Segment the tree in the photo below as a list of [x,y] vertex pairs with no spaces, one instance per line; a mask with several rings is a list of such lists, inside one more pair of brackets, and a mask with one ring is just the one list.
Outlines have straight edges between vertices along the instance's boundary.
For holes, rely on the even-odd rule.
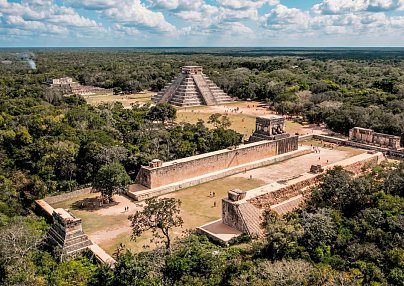
[[153,237],[157,239],[164,239],[164,241],[167,251],[170,251],[171,245],[170,229],[174,227],[181,227],[183,224],[183,219],[179,216],[181,202],[179,199],[169,198],[164,198],[160,199],[156,198],[150,198],[145,201],[146,205],[142,211],[138,211],[127,219],[130,219],[133,233],[131,238],[134,240],[147,230],[152,229]]
[[174,120],[176,117],[176,109],[171,104],[167,103],[159,103],[156,105],[151,107],[148,113],[147,114],[148,119],[154,121],[160,121],[164,124],[166,121],[170,120]]
[[107,164],[102,166],[97,173],[93,185],[94,188],[101,192],[102,196],[109,202],[112,198],[112,194],[119,194],[127,192],[127,187],[130,182],[130,178],[126,172],[125,168],[118,162]]
[[215,114],[211,114],[209,117],[208,123],[211,124],[212,124],[217,128],[220,123],[220,118],[221,114],[219,113],[213,113]]
[[231,126],[231,122],[228,116],[227,115],[223,115],[221,118],[220,125],[221,128],[226,129]]

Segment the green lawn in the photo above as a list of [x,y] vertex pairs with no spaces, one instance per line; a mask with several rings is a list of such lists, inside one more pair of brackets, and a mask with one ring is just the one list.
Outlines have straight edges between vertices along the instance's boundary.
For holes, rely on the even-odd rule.
[[[248,180],[250,179],[235,177],[227,177],[182,190],[163,196],[166,197],[177,198],[181,200],[181,215],[184,221],[183,229],[174,229],[174,237],[182,236],[182,232],[188,229],[193,229],[208,222],[221,218],[221,199],[227,196],[227,192],[232,189],[237,188],[244,190],[249,190],[264,185],[263,181],[256,179]],[[113,231],[119,226],[127,224],[127,219],[128,215],[123,213],[118,215],[100,215],[95,211],[78,209],[73,207],[76,202],[84,200],[88,198],[94,198],[100,194],[93,192],[92,194],[82,195],[72,199],[53,204],[51,205],[55,208],[65,208],[70,209],[75,216],[82,219],[83,227],[85,233],[91,236],[100,231]],[[131,231],[129,227],[125,231],[115,235],[110,239],[106,239],[98,244],[110,254],[114,252],[120,243],[124,244],[129,248],[135,251],[141,251],[144,245],[150,245],[151,232],[147,232],[135,241],[130,240]],[[215,198],[209,198],[209,192],[215,192]],[[216,201],[216,207],[213,206]]]

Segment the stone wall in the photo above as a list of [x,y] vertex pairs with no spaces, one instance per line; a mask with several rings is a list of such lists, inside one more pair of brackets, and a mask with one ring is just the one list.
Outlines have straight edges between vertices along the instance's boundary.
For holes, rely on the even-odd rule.
[[86,188],[78,190],[71,192],[65,193],[58,195],[46,197],[43,199],[49,204],[51,204],[67,200],[71,199],[84,194],[88,194],[91,193],[92,189],[92,187],[87,187],[89,188]]
[[349,141],[356,141],[362,143],[370,144],[374,144],[380,147],[396,149],[400,149],[400,137],[387,134],[377,133],[371,129],[367,129],[358,127],[355,127],[349,130]]
[[242,232],[243,233],[247,233],[248,231],[247,227],[238,209],[239,208],[239,204],[230,201],[230,200],[226,199],[222,199],[222,221],[224,224],[236,229]]
[[141,190],[133,191],[129,191],[127,195],[137,201],[145,200],[145,199],[166,194],[172,192],[182,189],[187,188],[221,178],[226,177],[253,169],[257,168],[261,168],[269,165],[274,164],[293,158],[307,154],[312,153],[311,148],[307,147],[308,148],[301,148],[298,150],[260,160],[215,172],[211,173],[204,174],[204,175],[181,181],[171,184],[152,189]]
[[298,137],[295,136],[287,138],[271,141],[265,141],[243,145],[238,148],[222,150],[164,163],[161,167],[153,168],[149,166],[143,166],[134,182],[150,188],[155,188],[199,176],[209,173],[222,170],[255,161],[296,150],[298,149]]
[[[246,192],[246,198],[241,200],[233,201],[228,198],[222,199],[222,220],[224,224],[246,234],[263,234],[257,229],[260,227],[261,219],[257,213],[266,210],[270,210],[272,206],[276,205],[294,198],[299,197],[300,202],[302,197],[307,199],[311,194],[311,187],[317,185],[323,173],[316,174],[310,173],[304,173],[298,177],[290,180],[285,184],[274,183],[255,189]],[[325,171],[340,165],[346,170],[358,175],[362,174],[365,168],[378,164],[380,159],[383,159],[383,153],[368,154],[364,153],[324,167]]]
[[[306,197],[310,195],[308,192],[312,186],[316,185],[321,177],[322,174],[314,174],[306,173],[302,178],[293,180],[287,185],[283,188],[278,189],[272,192],[267,193],[261,196],[258,196],[248,200],[248,202],[252,204],[256,207],[262,209],[269,210],[272,205],[278,204],[291,198],[300,195],[302,195]],[[382,155],[379,153],[373,156],[358,160],[346,160],[324,167],[325,171],[333,168],[336,166],[341,166],[347,171],[351,172],[355,175],[360,175],[363,171],[364,168],[368,168],[375,165],[379,163],[379,157]],[[358,157],[360,158],[360,154]]]

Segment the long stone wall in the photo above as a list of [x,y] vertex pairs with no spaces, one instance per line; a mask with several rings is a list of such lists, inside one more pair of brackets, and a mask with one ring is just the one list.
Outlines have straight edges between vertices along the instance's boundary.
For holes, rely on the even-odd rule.
[[44,199],[47,203],[51,204],[63,201],[74,198],[81,195],[91,193],[92,189],[92,187],[87,187],[89,188],[86,188],[78,190],[71,192],[65,193],[58,195],[46,197]]
[[323,140],[323,141],[342,145],[369,150],[373,150],[378,152],[382,152],[390,156],[400,158],[404,158],[404,150],[403,148],[398,150],[391,149],[389,148],[381,147],[374,145],[367,144],[340,138],[324,135],[314,134],[316,135],[307,135],[299,137],[299,141],[310,140],[310,139]]
[[243,145],[237,148],[231,149],[227,149],[164,163],[161,167],[156,167],[142,166],[135,182],[149,188],[155,188],[191,178],[203,175],[207,173],[218,171],[259,160],[281,154],[296,150],[298,149],[298,137],[294,136],[287,138],[271,141],[264,141]]
[[244,164],[218,171],[205,174],[204,175],[180,181],[167,185],[156,188],[143,190],[133,191],[129,191],[127,195],[137,201],[144,200],[151,197],[163,195],[172,192],[182,189],[187,188],[204,183],[253,169],[259,168],[284,161],[289,159],[307,154],[312,152],[310,147],[306,148],[302,147],[298,149],[298,150],[275,156],[256,161],[250,163]]

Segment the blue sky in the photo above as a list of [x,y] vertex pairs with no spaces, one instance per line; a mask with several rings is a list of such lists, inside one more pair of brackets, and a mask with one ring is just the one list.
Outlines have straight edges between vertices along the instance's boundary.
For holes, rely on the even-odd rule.
[[321,46],[404,46],[404,0],[179,0],[0,0],[0,47],[21,46],[139,46],[187,46]]

